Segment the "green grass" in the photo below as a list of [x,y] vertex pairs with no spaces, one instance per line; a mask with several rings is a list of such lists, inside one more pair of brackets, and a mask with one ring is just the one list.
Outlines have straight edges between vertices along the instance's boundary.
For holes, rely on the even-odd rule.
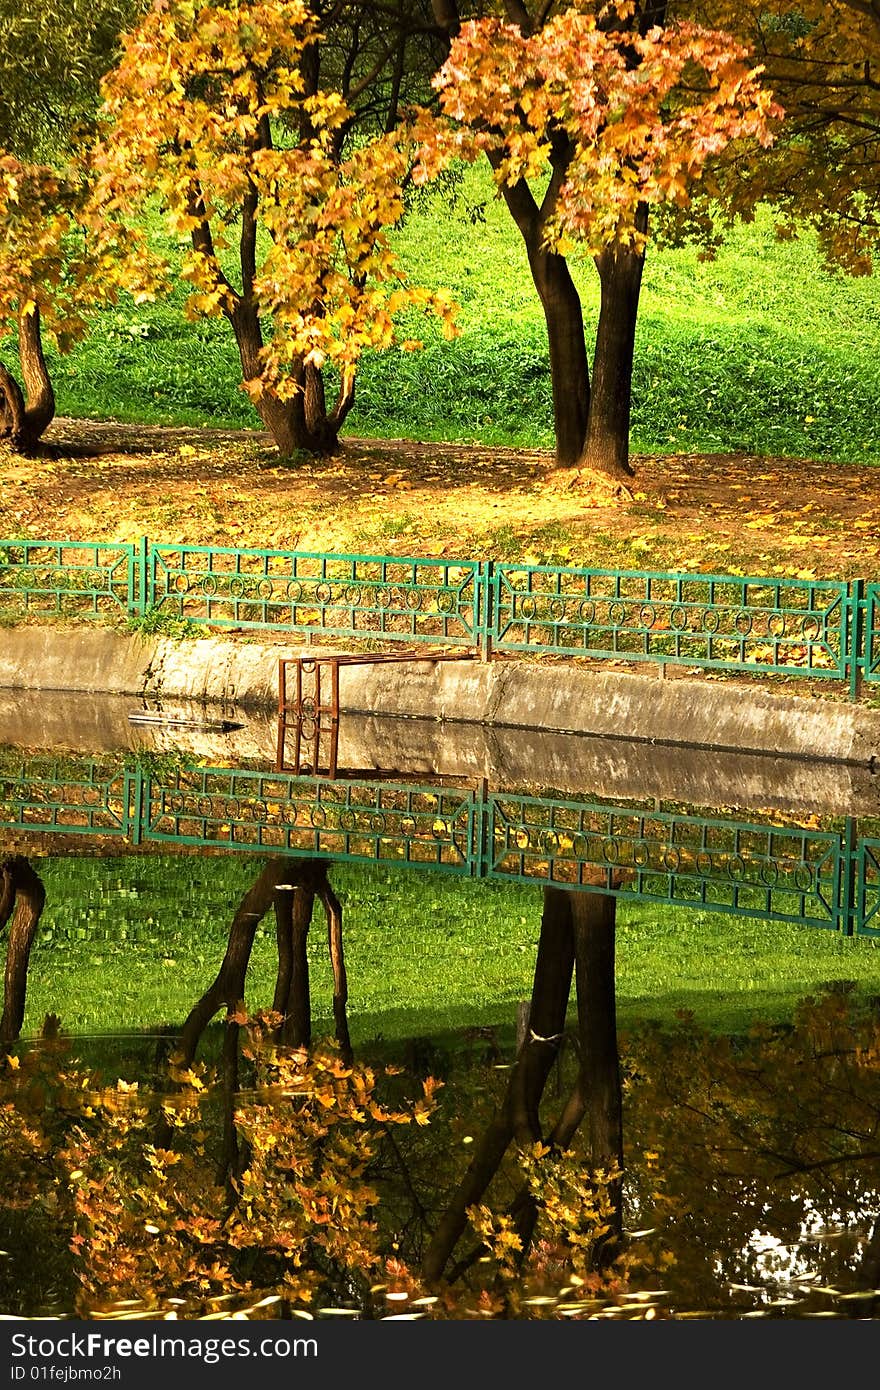
[[[633,445],[636,452],[732,450],[871,462],[880,459],[875,403],[880,393],[880,363],[875,348],[880,312],[880,289],[874,279],[855,280],[826,270],[809,234],[794,242],[777,242],[769,215],[735,229],[715,262],[701,263],[694,248],[651,250],[646,268],[634,382]],[[365,360],[349,430],[358,435],[546,446],[552,444],[552,416],[544,325],[518,233],[480,168],[467,171],[453,207],[428,198],[411,213],[398,239],[403,262],[418,281],[451,287],[461,304],[461,337],[447,344],[430,322],[416,320],[407,326],[426,343],[422,352],[393,351]],[[259,424],[240,386],[237,353],[225,322],[186,323],[180,311],[184,292],[178,287],[171,299],[152,305],[122,305],[95,317],[94,333],[68,358],[54,363],[60,414],[233,427]],[[597,314],[597,283],[591,264],[575,266],[590,332]],[[482,220],[470,211],[483,205]]]
[[[260,866],[250,859],[152,856],[105,859],[48,859],[41,864],[48,897],[39,939],[33,953],[25,1031],[35,1032],[47,1011],[60,1015],[64,1028],[82,1034],[152,1030],[179,1023],[217,972],[234,908]],[[512,1031],[517,1001],[529,997],[543,898],[538,886],[455,880],[442,874],[338,865],[331,874],[343,906],[352,1036],[356,1044],[446,1034],[478,1025]],[[670,1022],[682,1008],[716,1030],[739,1032],[758,1019],[779,1023],[790,1017],[793,1003],[829,980],[850,979],[867,995],[880,994],[880,944],[809,928],[787,927],[696,910],[639,904],[619,906],[617,964],[619,1021],[624,1030],[648,1019]],[[316,919],[309,941],[312,996],[317,1035],[331,1030],[331,979],[322,924]],[[248,1004],[254,1008],[271,1004],[274,981],[274,924],[269,916],[257,936],[248,983]]]

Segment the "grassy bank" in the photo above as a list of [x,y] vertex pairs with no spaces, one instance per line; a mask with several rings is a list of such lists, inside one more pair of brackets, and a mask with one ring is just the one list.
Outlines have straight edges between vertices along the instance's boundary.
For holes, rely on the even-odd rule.
[[[33,954],[26,1031],[36,1030],[47,1011],[57,1013],[67,1029],[85,1033],[124,1032],[179,1024],[217,972],[234,908],[259,868],[255,862],[231,858],[175,859],[152,855],[147,858],[47,860],[40,865],[48,893],[40,937]],[[338,865],[331,875],[343,905],[352,1035],[357,1044],[381,1038],[395,1042],[489,1026],[510,1037],[518,1001],[529,996],[541,915],[540,887],[454,880],[444,875]],[[827,980],[852,979],[863,994],[880,994],[880,943],[842,938],[819,929],[787,927],[695,910],[621,904],[618,919],[618,1008],[623,1029],[650,1018],[670,1022],[684,1008],[713,1029],[742,1032],[754,1020],[784,1021],[796,1001]],[[323,927],[316,919],[309,943],[313,1007],[318,1033],[331,1030],[331,980]],[[257,936],[248,985],[250,1007],[271,1003],[275,965],[274,923],[269,917]]]
[[[633,444],[635,452],[742,452],[870,462],[880,459],[876,404],[880,391],[880,364],[874,346],[880,311],[880,286],[825,271],[811,238],[779,244],[768,216],[753,226],[736,228],[715,263],[703,264],[693,248],[651,251],[646,270],[634,381]],[[450,286],[461,305],[461,337],[446,344],[430,325],[414,325],[426,342],[422,353],[391,352],[365,362],[349,430],[354,435],[547,447],[553,441],[545,330],[518,234],[480,169],[468,171],[453,207],[431,199],[413,212],[398,237],[403,263],[424,284]],[[83,417],[231,427],[256,425],[254,409],[240,390],[236,352],[225,322],[185,323],[178,290],[169,302],[134,307],[130,302],[96,317],[93,335],[68,358],[54,363],[60,414]],[[597,284],[590,264],[575,269],[590,330],[597,313]]]

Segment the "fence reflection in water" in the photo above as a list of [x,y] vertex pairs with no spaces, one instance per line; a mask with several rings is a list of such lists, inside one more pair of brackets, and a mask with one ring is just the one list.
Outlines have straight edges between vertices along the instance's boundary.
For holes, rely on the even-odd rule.
[[792,815],[747,820],[637,802],[533,796],[487,788],[358,777],[325,778],[249,768],[211,767],[181,762],[172,767],[134,762],[122,768],[114,758],[7,757],[0,769],[0,825],[11,838],[77,836],[136,846],[147,843],[254,853],[269,851],[300,856],[426,868],[467,876],[552,884],[630,898],[828,928],[845,934],[880,935],[880,827],[848,817],[830,820],[825,827],[799,825]]

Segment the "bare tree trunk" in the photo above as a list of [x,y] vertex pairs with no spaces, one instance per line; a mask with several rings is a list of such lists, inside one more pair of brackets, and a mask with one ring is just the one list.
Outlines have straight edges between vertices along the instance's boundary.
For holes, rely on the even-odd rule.
[[524,1145],[542,1138],[538,1113],[540,1099],[562,1039],[574,964],[574,945],[568,892],[547,886],[544,891],[544,905],[526,1039],[512,1071],[505,1098],[480,1140],[468,1169],[436,1227],[423,1259],[423,1273],[428,1280],[439,1280],[467,1224],[467,1209],[480,1200],[492,1181],[514,1136]]
[[0,894],[0,927],[8,919],[12,900],[14,905],[10,926],[5,969],[3,1014],[0,1020],[0,1042],[8,1043],[18,1038],[24,1019],[25,1011],[28,967],[31,948],[45,903],[45,887],[25,856],[16,856],[4,866],[4,884]]
[[645,254],[629,247],[617,246],[602,252],[596,259],[601,285],[601,303],[594,361],[592,401],[586,443],[579,466],[625,486],[635,475],[629,459],[629,447],[633,365],[638,307]]
[[291,974],[289,992],[283,1009],[284,1017],[281,1032],[282,1043],[290,1047],[308,1049],[311,1044],[311,1012],[307,942],[314,907],[315,891],[311,882],[307,880],[298,884],[293,894],[285,893],[283,898],[275,902],[279,923],[283,920],[291,942]]
[[240,1025],[230,1019],[227,1023],[223,1041],[222,1070],[223,1139],[221,1154],[216,1173],[217,1184],[226,1186],[228,1200],[232,1205],[237,1197],[234,1184],[243,1169],[240,1152],[238,1131],[235,1121],[235,1103],[239,1082],[239,1043]]
[[335,1034],[344,1062],[351,1063],[353,1056],[347,1018],[348,989],[343,947],[342,922],[342,907],[331,886],[325,872],[323,881],[318,888],[318,893],[325,911],[328,931],[328,945],[334,982],[333,1007]]
[[0,362],[0,437],[7,438],[13,449],[24,454],[34,453],[42,436],[55,415],[55,397],[42,346],[40,310],[35,307],[30,314],[19,314],[19,355],[24,391],[6,367]]
[[[256,410],[282,456],[289,457],[301,452],[332,456],[339,448],[338,431],[340,422],[327,415],[322,376],[315,367],[294,364],[290,373],[297,392],[289,399],[284,400],[265,391],[254,400]],[[253,305],[240,299],[228,317],[236,337],[245,385],[259,380],[262,370],[260,355],[263,340],[259,317]]]
[[525,181],[500,189],[525,245],[531,274],[543,308],[548,337],[557,465],[572,465],[580,459],[584,448],[591,405],[590,381],[581,302],[564,257],[546,250],[543,242],[545,225],[563,177],[564,161],[560,161],[540,208]]
[[202,1034],[210,1021],[223,1004],[231,1011],[243,999],[246,974],[257,926],[272,904],[278,883],[285,872],[286,860],[275,856],[270,860],[241,900],[231,926],[226,952],[215,980],[190,1012],[181,1030],[179,1052],[183,1066],[189,1066],[194,1058]]

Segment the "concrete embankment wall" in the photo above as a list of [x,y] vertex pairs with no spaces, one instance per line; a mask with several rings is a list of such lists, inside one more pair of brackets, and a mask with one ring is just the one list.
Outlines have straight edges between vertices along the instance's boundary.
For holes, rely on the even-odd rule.
[[[584,668],[559,662],[450,660],[436,662],[426,659],[403,663],[357,664],[340,668],[340,705],[347,712],[564,732],[866,764],[880,758],[880,712],[837,699],[775,694],[734,682],[692,678],[658,679],[656,675]],[[21,692],[54,691],[138,695],[235,704],[245,709],[273,709],[277,702],[279,658],[306,650],[298,645],[216,638],[179,641],[84,628],[66,629],[24,626],[0,630],[0,687]]]

